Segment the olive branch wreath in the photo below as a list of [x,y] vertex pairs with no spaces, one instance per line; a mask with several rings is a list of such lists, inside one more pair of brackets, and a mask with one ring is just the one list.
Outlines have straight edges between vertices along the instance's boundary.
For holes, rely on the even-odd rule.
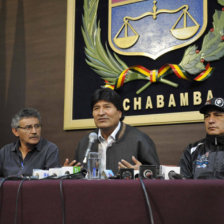
[[[213,68],[211,68],[209,62],[217,60],[224,56],[224,7],[220,10],[215,10],[213,17],[213,27],[204,37],[200,51],[196,45],[192,45],[187,48],[179,65],[169,64],[164,66],[159,69],[150,70],[140,65],[130,67],[114,53],[112,55],[106,43],[104,48],[101,41],[101,34],[100,21],[97,22],[97,12],[99,0],[84,0],[84,13],[82,19],[83,25],[81,28],[83,37],[85,44],[86,63],[105,81],[105,87],[115,89],[122,87],[125,83],[136,80],[146,80],[147,83],[135,93],[139,94],[153,83],[156,82],[161,82],[177,88],[179,85],[164,78],[170,74],[174,74],[178,77],[190,81],[203,81],[210,77],[213,71]],[[224,6],[224,0],[216,0],[220,5]]]

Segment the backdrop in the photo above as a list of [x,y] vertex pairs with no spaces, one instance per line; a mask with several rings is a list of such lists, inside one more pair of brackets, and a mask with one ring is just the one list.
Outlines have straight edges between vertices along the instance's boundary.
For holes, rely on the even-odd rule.
[[[88,129],[64,131],[63,127],[64,119],[65,63],[67,2],[63,0],[12,0],[10,1],[0,0],[0,109],[1,116],[0,125],[0,144],[1,146],[15,140],[11,132],[10,124],[11,118],[17,111],[23,107],[33,107],[38,109],[41,113],[43,120],[43,129],[42,133],[44,137],[58,145],[60,149],[61,161],[68,157],[72,159],[74,155],[75,149],[80,139],[92,129]],[[180,158],[182,152],[187,144],[203,137],[205,133],[203,123],[192,123],[188,124],[177,124],[139,127],[139,129],[149,135],[154,141],[157,147],[158,153],[162,164],[177,164]],[[164,59],[164,64],[168,61]],[[181,50],[181,56],[184,51]]]

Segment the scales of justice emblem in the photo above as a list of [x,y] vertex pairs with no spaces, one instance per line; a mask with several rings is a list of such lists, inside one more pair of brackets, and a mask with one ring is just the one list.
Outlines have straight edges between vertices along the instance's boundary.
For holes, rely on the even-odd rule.
[[[137,80],[145,80],[146,84],[136,91],[136,94],[140,94],[153,83],[163,83],[176,88],[180,85],[168,79],[169,75],[175,75],[180,79],[192,82],[202,82],[208,79],[212,74],[214,70],[209,63],[220,59],[224,56],[224,0],[217,0],[219,4],[223,7],[222,10],[214,10],[212,26],[204,36],[200,49],[194,42],[204,34],[207,24],[207,0],[109,0],[108,15],[108,38],[111,49],[108,48],[107,43],[104,45],[101,39],[101,34],[100,19],[98,22],[97,11],[100,0],[84,0],[84,7],[82,33],[85,44],[86,63],[103,79],[105,83],[104,87],[114,89],[122,88],[125,83]],[[147,68],[141,65],[127,65],[116,53],[129,56],[145,56],[155,60],[162,55],[168,52],[187,46],[179,64],[166,63],[159,68]],[[111,53],[112,48],[113,54]]]
[[[114,4],[111,0],[110,9],[111,11],[109,19],[109,41],[110,45],[115,52],[125,55],[143,55],[155,59],[165,53],[188,45],[199,38],[205,30],[207,23],[207,1],[200,0],[196,1],[186,0],[176,1],[172,0],[166,1],[162,0],[158,1],[154,0],[144,1],[122,1],[118,4]],[[157,5],[160,1],[162,7],[162,5],[169,7],[173,7],[180,5],[178,8],[170,9],[159,9]],[[144,12],[147,7],[149,7],[149,3],[152,4],[152,11],[148,11]],[[181,4],[184,2],[190,4]],[[120,29],[118,26],[122,23]],[[136,14],[141,13],[140,16]]]

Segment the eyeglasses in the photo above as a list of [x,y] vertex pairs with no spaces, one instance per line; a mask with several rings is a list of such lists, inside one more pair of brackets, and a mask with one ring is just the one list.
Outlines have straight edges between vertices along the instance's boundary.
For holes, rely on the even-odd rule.
[[36,124],[32,125],[28,125],[24,127],[19,126],[16,128],[19,128],[24,130],[28,132],[31,132],[34,127],[36,130],[37,130],[41,128],[41,124]]

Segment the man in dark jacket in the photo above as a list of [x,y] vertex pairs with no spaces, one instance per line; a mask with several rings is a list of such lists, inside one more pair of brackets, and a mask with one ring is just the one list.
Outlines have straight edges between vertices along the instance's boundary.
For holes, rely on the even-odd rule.
[[200,113],[204,114],[204,120],[206,132],[207,136],[203,139],[187,146],[186,150],[184,152],[180,161],[181,173],[185,178],[202,179],[224,179],[224,99],[219,97],[220,98],[213,98],[207,101],[204,106],[200,109]]
[[[92,98],[91,105],[93,117],[97,128],[94,132],[97,134],[97,139],[94,143],[91,150],[100,152],[102,156],[102,170],[108,169],[111,170],[116,174],[119,168],[130,168],[139,169],[140,164],[146,164],[159,166],[159,161],[156,150],[155,145],[151,139],[144,133],[135,128],[128,125],[122,122],[124,117],[121,97],[114,91],[110,89],[97,89]],[[79,143],[75,155],[75,160],[81,162],[83,161],[86,150],[88,146],[89,139],[89,135],[86,135]]]

